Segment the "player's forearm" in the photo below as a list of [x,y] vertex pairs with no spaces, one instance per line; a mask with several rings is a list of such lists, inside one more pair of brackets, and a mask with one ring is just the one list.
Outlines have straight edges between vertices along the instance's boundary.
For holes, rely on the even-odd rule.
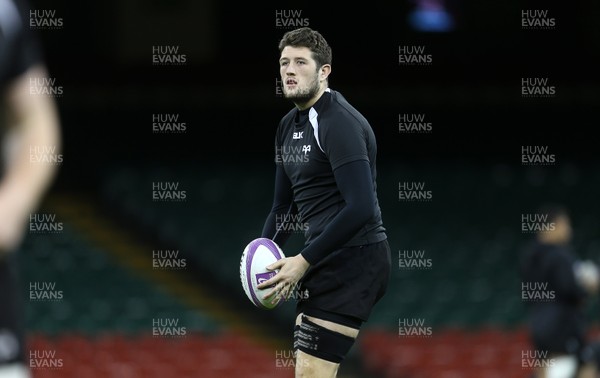
[[23,75],[9,89],[6,99],[12,112],[8,114],[10,126],[4,147],[5,161],[4,173],[0,189],[3,193],[11,196],[17,201],[28,211],[35,208],[56,174],[61,148],[58,116],[52,99],[46,96],[29,94],[29,76],[42,74],[43,70],[36,68]]
[[335,175],[338,186],[346,202],[346,206],[341,210],[325,228],[322,233],[300,253],[312,266],[335,250],[340,248],[354,237],[375,215],[375,198],[370,168],[367,161],[356,161],[336,169]]
[[568,261],[561,261],[556,273],[555,278],[556,295],[560,297],[573,302],[577,302],[586,298],[587,294],[586,290],[577,281],[572,266]]
[[[31,155],[30,149],[42,148],[54,148],[53,154],[58,154],[58,138],[52,132],[41,127],[35,127],[24,127],[27,130],[17,131],[11,142],[15,144],[14,149],[9,157],[1,187],[1,190],[11,194],[16,199],[22,201],[24,207],[31,210],[37,206],[40,199],[52,180],[56,173],[56,164],[48,161],[44,162],[38,162],[34,161],[40,156]],[[54,160],[51,156],[46,160]],[[43,156],[40,160],[44,160],[47,158]],[[48,128],[53,127],[48,124]],[[32,120],[28,122],[36,122]],[[38,134],[37,129],[40,129]]]
[[319,261],[335,250],[340,248],[346,243],[365,225],[372,215],[367,215],[366,209],[358,209],[351,207],[346,207],[341,211],[315,240],[301,252],[304,258],[312,265],[316,264]]

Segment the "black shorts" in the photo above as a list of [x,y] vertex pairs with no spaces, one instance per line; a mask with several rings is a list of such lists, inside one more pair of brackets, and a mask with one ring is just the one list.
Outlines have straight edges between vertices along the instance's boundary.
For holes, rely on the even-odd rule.
[[586,344],[586,325],[584,314],[577,307],[560,303],[551,302],[549,303],[540,303],[530,310],[530,314],[529,325],[530,335],[533,345],[537,351],[545,352],[551,355],[579,355]]
[[363,322],[367,321],[374,306],[383,296],[387,290],[391,268],[391,253],[387,239],[376,243],[359,246],[342,248],[335,251],[315,265],[310,267],[300,282],[299,293],[305,293],[297,303],[296,312],[349,326],[358,329]]
[[25,359],[24,314],[20,287],[17,270],[18,266],[17,261],[17,253],[10,253],[0,258],[0,342],[3,347],[0,351],[0,365],[18,362],[25,363]]

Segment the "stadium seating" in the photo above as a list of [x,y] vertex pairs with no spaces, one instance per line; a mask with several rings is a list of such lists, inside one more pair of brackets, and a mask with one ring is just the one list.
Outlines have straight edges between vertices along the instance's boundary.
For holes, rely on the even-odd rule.
[[521,367],[521,351],[530,349],[530,345],[523,329],[506,330],[498,328],[488,328],[475,331],[460,329],[448,329],[435,332],[432,337],[400,337],[387,331],[372,331],[362,337],[361,348],[369,373],[386,378],[397,377],[417,377],[421,378],[448,377],[495,377],[528,378],[532,372]]
[[[228,377],[243,372],[245,377],[290,377],[290,361],[280,361],[279,366],[272,349],[241,334],[225,331],[219,321],[184,305],[152,282],[124,268],[107,253],[100,250],[73,229],[70,224],[65,224],[62,232],[50,235],[28,235],[20,252],[21,280],[25,290],[30,290],[29,283],[45,283],[62,294],[58,301],[31,300],[26,303],[26,323],[30,353],[51,353],[52,357],[37,358],[42,367],[33,367],[33,377],[85,378],[90,377]],[[159,336],[153,330],[153,321],[158,318],[174,318],[186,328],[181,337]],[[58,362],[58,367],[43,366]]]
[[76,334],[64,333],[56,337],[49,337],[44,334],[35,334],[30,338],[29,347],[35,351],[50,351],[54,353],[52,358],[60,362],[60,367],[51,369],[45,368],[33,369],[34,377],[55,378],[72,378],[119,377],[133,378],[184,377],[229,377],[241,374],[245,377],[256,378],[279,378],[293,376],[293,370],[283,362],[278,365],[273,353],[246,339],[233,334],[225,334],[209,336],[201,334],[192,334],[180,339],[157,338],[149,335],[126,336],[119,333],[111,333],[95,337],[83,336]]
[[30,301],[27,306],[27,323],[29,329],[51,335],[67,330],[93,335],[106,330],[136,333],[151,330],[153,318],[176,317],[183,323],[199,331],[210,332],[219,331],[218,323],[198,313],[189,310],[159,287],[124,269],[106,253],[93,247],[66,223],[63,232],[52,235],[30,235],[22,248],[25,253],[21,254],[22,279],[27,288],[30,282],[41,282],[54,285],[56,291],[62,291],[62,299],[55,301]]
[[[568,204],[574,218],[576,251],[583,257],[599,256],[600,245],[597,241],[599,205],[581,200],[600,189],[600,174],[559,167],[542,172],[534,168],[459,166],[442,167],[397,165],[381,167],[377,189],[392,250],[393,271],[388,290],[362,331],[356,347],[370,377],[468,377],[528,378],[529,371],[520,368],[520,351],[530,347],[525,332],[526,307],[520,299],[518,259],[530,235],[520,233],[520,214],[534,210],[543,201],[554,200]],[[247,372],[250,359],[259,359],[266,368],[255,372],[256,376],[290,376],[290,369],[276,369],[271,351],[254,343],[254,354],[249,357],[235,345],[255,342],[227,333],[221,321],[187,307],[150,281],[123,266],[114,257],[85,240],[67,225],[65,232],[52,237],[53,245],[47,245],[48,238],[27,237],[23,280],[50,281],[65,290],[64,300],[57,302],[35,302],[28,305],[28,326],[32,332],[32,344],[58,349],[71,363],[60,376],[92,377],[101,368],[106,376],[155,376],[177,366],[177,376],[225,376]],[[239,293],[238,264],[243,246],[258,235],[271,202],[273,173],[248,162],[235,168],[215,166],[199,175],[192,166],[161,170],[151,167],[130,167],[108,168],[101,193],[104,206],[117,218],[124,220],[140,235],[150,235],[163,244],[178,249],[201,269],[209,269],[220,288]],[[147,335],[154,317],[175,315],[191,328],[188,337],[174,340],[153,338]],[[154,181],[176,181],[187,191],[186,202],[153,202],[150,193]],[[401,202],[398,197],[398,181],[424,182],[433,195],[430,202]],[[398,250],[422,249],[431,261],[431,269],[400,268]],[[430,337],[399,337],[398,326],[399,319],[418,319],[433,330]],[[293,305],[288,303],[272,313],[284,324],[293,317]],[[284,250],[295,251],[302,246],[302,235],[294,235]],[[198,375],[198,366],[205,353],[211,358],[204,363],[207,375]],[[597,301],[590,302],[589,315],[595,319]],[[59,376],[60,371],[43,371],[44,376]]]

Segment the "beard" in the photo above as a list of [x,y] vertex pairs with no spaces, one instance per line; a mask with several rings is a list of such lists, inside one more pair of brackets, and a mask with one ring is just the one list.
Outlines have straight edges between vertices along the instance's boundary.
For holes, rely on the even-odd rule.
[[295,103],[305,103],[312,99],[319,91],[320,87],[317,74],[315,75],[309,83],[303,88],[298,87],[292,92],[287,92],[285,85],[283,87],[284,97],[289,100]]

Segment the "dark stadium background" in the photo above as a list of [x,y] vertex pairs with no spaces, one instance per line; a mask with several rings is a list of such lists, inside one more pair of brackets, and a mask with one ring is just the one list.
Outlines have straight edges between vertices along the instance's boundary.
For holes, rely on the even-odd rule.
[[[179,376],[250,376],[249,369],[261,377],[293,376],[292,369],[280,366],[291,341],[292,304],[270,312],[255,309],[243,294],[238,276],[238,263],[244,245],[260,233],[272,196],[274,134],[278,121],[292,106],[276,94],[278,40],[287,29],[275,27],[275,10],[298,10],[333,46],[333,68],[329,86],[339,91],[369,119],[378,139],[378,194],[392,249],[393,273],[388,294],[376,310],[339,375],[346,377],[494,377],[526,377],[530,372],[521,368],[521,352],[530,349],[525,333],[525,311],[517,269],[519,254],[530,236],[520,233],[521,214],[534,212],[540,204],[550,201],[566,204],[574,218],[576,252],[595,261],[600,257],[598,149],[594,131],[598,124],[599,6],[595,1],[545,2],[446,1],[457,27],[448,33],[417,33],[406,21],[412,2],[341,4],[277,3],[277,7],[212,1],[124,1],[78,2],[30,1],[36,9],[52,9],[64,19],[64,28],[38,31],[49,73],[65,90],[59,104],[64,142],[64,162],[42,209],[65,221],[67,231],[59,235],[29,235],[23,248],[23,282],[53,281],[66,292],[62,303],[28,303],[28,323],[33,349],[53,350],[66,361],[60,371],[36,369],[35,376],[150,376],[151,372],[178,372]],[[187,262],[186,269],[165,272],[148,269],[155,249],[178,249]],[[152,181],[176,182],[188,193],[186,202],[158,203],[151,201]],[[553,30],[521,30],[521,9],[546,9],[558,22]],[[558,94],[551,98],[521,98],[521,77],[548,77]],[[177,45],[188,60],[184,66],[153,66],[152,45]],[[177,113],[188,129],[182,134],[152,134],[152,114]],[[428,66],[401,66],[398,62],[398,46],[423,45],[434,61]],[[148,337],[156,318],[180,320],[188,329],[185,338]],[[557,162],[549,166],[523,166],[520,146],[547,146]],[[433,194],[430,202],[399,202],[398,182],[421,182]],[[399,250],[423,250],[432,263],[430,270],[402,270],[397,264]],[[427,134],[399,133],[398,114],[424,114],[433,131]],[[408,338],[397,335],[400,319],[421,319],[432,331],[432,338]],[[294,255],[302,242],[298,235],[284,251]],[[594,299],[588,312],[594,325],[599,317]]]

